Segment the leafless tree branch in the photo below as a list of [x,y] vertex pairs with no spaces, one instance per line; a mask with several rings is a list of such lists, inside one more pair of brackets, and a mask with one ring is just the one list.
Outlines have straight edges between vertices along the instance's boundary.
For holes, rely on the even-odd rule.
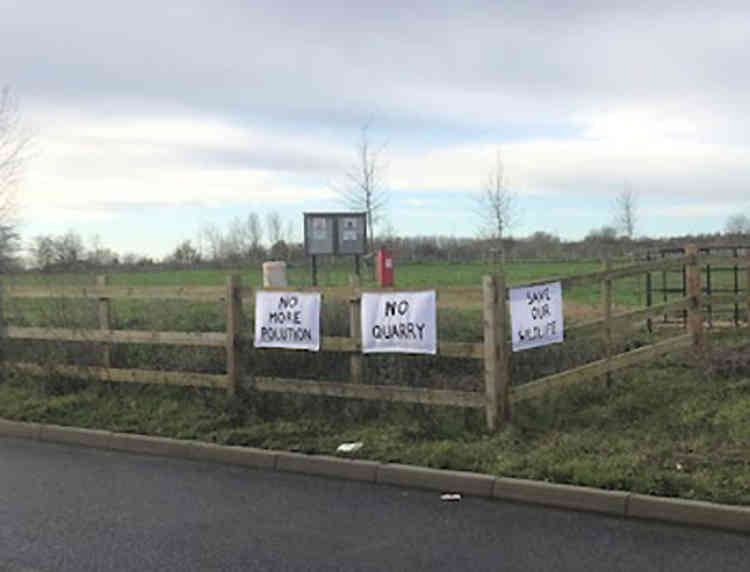
[[329,183],[330,188],[338,195],[341,202],[352,210],[367,212],[367,238],[371,246],[374,235],[374,226],[380,221],[388,199],[383,183],[383,175],[384,167],[380,156],[386,144],[374,149],[369,134],[369,122],[361,130],[360,140],[356,149],[357,162],[344,176],[345,180],[341,183]]
[[630,239],[634,238],[635,229],[638,218],[638,198],[630,183],[626,181],[623,190],[617,195],[614,205],[614,225],[619,231]]
[[481,230],[483,234],[496,242],[496,248],[504,256],[504,238],[517,221],[518,215],[515,195],[506,184],[505,170],[500,150],[497,150],[495,164],[488,174],[482,191],[476,200],[476,210],[482,224]]

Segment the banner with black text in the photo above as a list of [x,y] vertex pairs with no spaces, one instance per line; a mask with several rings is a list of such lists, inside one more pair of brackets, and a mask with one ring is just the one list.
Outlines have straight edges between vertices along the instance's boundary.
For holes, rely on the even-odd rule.
[[320,315],[321,297],[320,293],[306,293],[275,291],[256,291],[255,302],[255,334],[254,343],[255,347],[271,347],[320,351]]
[[509,295],[512,335],[512,348],[514,352],[555,343],[563,343],[564,328],[562,294],[561,282],[554,282],[534,286],[510,288]]
[[435,291],[415,292],[362,293],[361,303],[362,353],[416,353],[435,354],[437,350]]

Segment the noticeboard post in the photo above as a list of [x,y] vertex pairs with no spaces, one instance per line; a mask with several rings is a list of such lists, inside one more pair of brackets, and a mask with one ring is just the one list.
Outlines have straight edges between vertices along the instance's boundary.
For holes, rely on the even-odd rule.
[[367,238],[366,212],[319,212],[317,213],[304,213],[304,229],[305,251],[311,258],[313,285],[317,285],[317,272],[316,255],[354,255],[355,273],[359,276],[359,256],[366,252]]

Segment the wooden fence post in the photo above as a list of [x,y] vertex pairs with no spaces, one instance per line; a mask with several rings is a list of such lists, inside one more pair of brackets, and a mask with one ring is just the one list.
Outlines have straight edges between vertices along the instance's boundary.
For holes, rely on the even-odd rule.
[[[667,289],[668,277],[667,270],[663,269],[661,273],[662,277],[662,282],[663,302],[666,303],[668,302],[668,294]],[[668,321],[668,312],[665,311],[663,321],[666,324]],[[667,256],[662,250],[661,254],[661,258],[663,259]]]
[[[706,263],[706,295],[710,301],[711,295],[712,290],[711,285],[711,265]],[[708,328],[714,328],[714,322],[713,307],[710,303],[706,305],[706,309],[708,320]],[[707,254],[711,252],[708,250]]]
[[351,298],[349,300],[349,336],[356,341],[356,352],[350,355],[350,383],[359,384],[363,383],[363,358],[361,352],[361,296],[359,288],[359,277],[357,276],[352,281],[353,290]]
[[3,297],[3,284],[0,282],[0,376],[5,376],[5,370],[6,344],[7,338],[6,334],[7,330],[4,318]]
[[686,267],[686,293],[690,300],[687,312],[687,320],[688,330],[692,337],[692,343],[694,348],[702,351],[704,347],[703,312],[701,296],[701,269],[698,263],[698,250],[695,244],[686,246],[685,253],[691,257]]
[[241,316],[242,312],[240,290],[241,281],[239,275],[232,275],[227,277],[226,310],[226,339],[227,379],[228,381],[227,390],[230,395],[235,395],[239,382],[238,345],[238,336],[240,328]]
[[749,327],[750,325],[750,257],[746,256],[745,261],[745,290],[744,288],[746,299],[746,322]]
[[[652,275],[651,271],[648,271],[645,276],[646,300],[646,307],[651,307],[653,304],[653,288]],[[649,317],[647,320],[647,330],[649,334],[653,334],[653,325],[652,318]],[[650,250],[647,254],[647,262],[652,260]]]
[[[607,274],[601,284],[601,301],[603,318],[602,331],[605,355],[607,362],[611,361],[612,351],[612,315],[613,293],[613,283]],[[611,270],[611,261],[608,257],[603,260],[603,271],[607,273]],[[607,371],[605,378],[608,387],[611,383],[612,376],[611,372]]]
[[[100,330],[111,330],[111,302],[109,298],[104,298],[100,297],[98,300],[98,321]],[[108,344],[102,344],[102,366],[106,368],[111,368],[111,346]],[[99,275],[97,278],[97,285],[103,287],[109,285],[109,279],[108,275]]]
[[[740,325],[740,306],[737,300],[737,296],[739,295],[740,291],[740,270],[735,260],[734,269],[734,295],[735,299],[734,306],[734,327],[739,329]],[[739,251],[736,247],[732,249],[732,253],[736,259],[739,255]]]
[[507,328],[506,322],[505,280],[503,272],[495,276],[484,276],[483,281],[484,323],[484,369],[486,402],[485,406],[487,427],[490,432],[502,429],[505,423],[510,420],[511,413],[510,409],[509,392],[511,383],[510,372],[510,357],[506,337]]

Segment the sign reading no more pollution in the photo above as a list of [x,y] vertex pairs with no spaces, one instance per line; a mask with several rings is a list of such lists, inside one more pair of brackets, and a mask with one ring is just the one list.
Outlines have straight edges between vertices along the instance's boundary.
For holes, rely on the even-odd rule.
[[363,353],[418,353],[435,354],[437,349],[435,295],[434,291],[416,292],[362,293],[361,305],[362,349]]
[[306,293],[275,291],[256,291],[255,302],[255,332],[254,343],[255,347],[270,347],[319,351],[320,347],[320,315],[321,297],[319,293]]
[[562,289],[560,281],[540,285],[527,287],[511,288],[509,294],[512,334],[512,348],[514,352],[555,343],[563,342],[564,325],[563,320]]

